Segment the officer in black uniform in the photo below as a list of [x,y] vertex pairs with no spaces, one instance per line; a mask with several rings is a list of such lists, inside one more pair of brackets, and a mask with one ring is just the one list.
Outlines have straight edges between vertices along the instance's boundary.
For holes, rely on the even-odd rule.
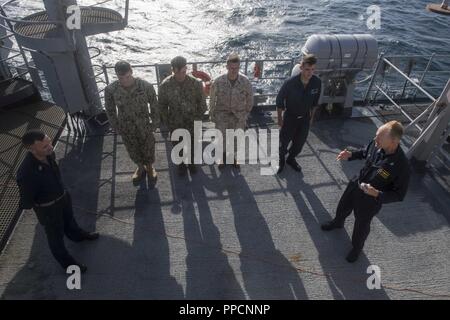
[[391,121],[380,127],[377,132],[375,138],[366,148],[353,151],[346,149],[338,155],[337,160],[367,159],[365,165],[357,176],[351,179],[339,202],[335,218],[321,226],[324,232],[343,227],[345,220],[353,210],[355,217],[355,222],[352,237],[352,243],[353,247],[346,258],[348,262],[355,262],[363,248],[366,239],[370,231],[370,224],[374,216],[380,211],[382,204],[400,201],[404,199],[408,188],[410,171],[408,160],[399,144],[403,133],[403,126],[398,121]]
[[[300,74],[287,79],[282,86],[276,98],[277,111],[278,115],[278,124],[281,128],[280,135],[279,158],[279,166],[278,173],[282,173],[286,162],[296,171],[301,172],[301,166],[296,162],[295,158],[301,151],[306,141],[309,131],[310,124],[313,118],[320,95],[321,91],[321,81],[319,77],[313,75],[317,61],[314,55],[310,54],[304,56],[300,64]],[[290,152],[286,161],[285,156],[287,152]],[[292,140],[292,144],[288,151],[288,146]],[[284,115],[281,114],[284,110]]]
[[23,145],[29,150],[17,173],[17,183],[19,187],[20,195],[20,205],[21,209],[29,209],[33,208],[39,221],[44,227],[50,249],[54,257],[65,270],[72,265],[78,265],[83,273],[87,270],[87,267],[77,262],[68,252],[64,243],[64,234],[73,241],[78,242],[85,240],[94,240],[100,237],[98,233],[84,231],[78,225],[74,218],[70,194],[65,189],[63,184],[58,166],[55,160],[55,156],[50,138],[42,132],[37,130],[34,130],[26,132],[22,138]]

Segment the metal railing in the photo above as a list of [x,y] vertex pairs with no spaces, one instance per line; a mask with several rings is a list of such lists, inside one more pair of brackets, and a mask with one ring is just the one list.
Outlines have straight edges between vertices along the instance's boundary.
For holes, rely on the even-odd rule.
[[[434,54],[430,56],[420,55],[394,55],[386,56],[382,54],[373,68],[362,69],[355,81],[355,105],[372,105],[378,101],[378,95],[389,92],[397,93],[396,99],[409,98],[412,102],[417,101],[424,103],[425,99],[435,98],[428,90],[441,91],[445,84],[446,75],[450,76],[450,67],[446,70],[432,70],[431,65],[439,59],[450,61],[450,55],[440,55]],[[271,98],[275,97],[282,82],[290,76],[297,59],[293,58],[283,59],[241,59],[241,72],[246,75],[259,90],[258,97],[265,98]],[[191,71],[201,69],[207,73],[213,78],[223,72],[225,68],[225,61],[209,61],[187,62]],[[168,64],[134,64],[132,68],[144,72],[151,77],[149,82],[157,88],[161,81],[158,69]],[[412,59],[426,59],[423,69],[414,69],[415,64],[405,73],[392,63],[391,60],[409,60]],[[101,67],[105,84],[109,84],[111,78],[109,71],[115,67],[104,63]],[[336,71],[348,72],[356,70],[349,68],[343,68],[339,70],[317,70],[318,74]],[[257,64],[262,71],[260,77],[255,77],[251,67]],[[390,73],[390,78],[395,79],[395,83],[383,89],[383,85],[389,80],[385,73]],[[434,77],[438,85],[425,84],[425,81]],[[396,72],[400,72],[397,78],[393,76],[388,67]],[[376,81],[378,77],[382,78],[380,84]],[[393,103],[387,97],[386,102]],[[407,76],[406,80],[403,76]]]
[[[446,81],[450,75],[450,55],[440,55],[436,54],[426,55],[394,55],[386,56],[382,54],[375,65],[369,85],[366,89],[363,99],[363,105],[378,103],[378,93],[384,95],[381,91],[389,91],[396,94],[396,99],[408,99],[413,103],[417,100],[424,102],[437,96],[441,92],[445,85]],[[439,66],[433,69],[431,65],[439,63],[447,69],[442,71]],[[403,61],[404,71],[397,66]],[[423,69],[417,69],[417,65],[422,65]],[[427,79],[429,83],[426,85]],[[379,80],[378,84],[375,82]]]

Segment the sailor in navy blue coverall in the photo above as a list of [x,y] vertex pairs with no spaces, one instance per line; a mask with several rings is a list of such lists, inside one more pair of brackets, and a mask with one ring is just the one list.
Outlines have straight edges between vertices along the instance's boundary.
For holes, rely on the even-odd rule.
[[359,150],[352,150],[346,149],[338,155],[337,160],[347,160],[366,159],[365,165],[357,176],[351,179],[339,202],[336,213],[336,218],[322,225],[324,232],[343,227],[345,220],[353,210],[355,217],[355,222],[352,237],[352,249],[346,258],[348,262],[356,261],[363,247],[369,233],[371,220],[380,210],[384,204],[403,200],[407,191],[410,173],[408,160],[399,144],[404,129],[398,121],[391,121],[379,128],[374,140],[369,143],[367,147]]
[[[278,173],[281,173],[286,163],[290,165],[295,171],[301,172],[301,166],[296,162],[295,158],[301,151],[306,141],[309,131],[311,121],[321,93],[321,82],[320,78],[314,75],[315,67],[317,60],[313,55],[305,55],[300,65],[301,73],[286,80],[282,86],[276,98],[276,102],[278,115],[278,123],[281,128],[280,133],[279,158],[279,166]],[[288,146],[291,141],[291,146],[288,151]],[[290,155],[285,159],[287,152]]]
[[22,141],[25,147],[29,150],[19,168],[17,174],[17,182],[20,194],[20,209],[29,209],[33,208],[41,225],[43,225],[47,238],[50,249],[54,257],[65,270],[72,265],[78,265],[82,274],[86,271],[87,267],[79,263],[70,255],[65,246],[64,241],[64,234],[73,241],[79,242],[85,240],[94,240],[98,238],[98,233],[94,232],[88,232],[80,228],[74,218],[72,207],[71,196],[65,188],[62,181],[58,165],[55,160],[55,156],[50,138],[41,131],[33,130],[28,132],[22,137]]

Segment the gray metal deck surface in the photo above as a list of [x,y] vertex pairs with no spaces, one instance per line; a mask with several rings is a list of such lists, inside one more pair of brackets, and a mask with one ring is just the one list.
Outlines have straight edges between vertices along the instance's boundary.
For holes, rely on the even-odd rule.
[[[145,183],[135,188],[129,180],[134,169],[119,136],[98,134],[75,142],[72,136],[62,136],[56,150],[66,184],[72,192],[77,219],[87,229],[97,229],[102,237],[94,243],[73,243],[67,240],[68,247],[75,257],[88,266],[89,270],[82,278],[82,290],[69,291],[66,287],[66,277],[50,254],[43,231],[32,212],[24,212],[7,248],[0,257],[0,294],[3,299],[93,299],[99,298],[152,299],[415,299],[450,298],[450,199],[448,187],[439,185],[427,174],[413,174],[406,201],[385,206],[375,219],[363,254],[356,264],[348,264],[344,258],[351,245],[350,240],[354,217],[349,218],[344,229],[328,233],[321,232],[320,223],[333,217],[337,203],[350,177],[360,169],[362,162],[338,162],[334,159],[339,150],[348,145],[361,146],[371,139],[376,129],[371,119],[348,119],[317,122],[312,129],[307,144],[299,158],[305,172],[301,176],[288,167],[281,176],[260,176],[259,165],[243,165],[240,172],[230,168],[221,172],[214,166],[203,165],[197,174],[180,178],[172,164],[168,164],[169,144],[162,136],[158,136],[156,166],[159,176],[157,186],[150,190]],[[367,267],[373,263],[381,268],[382,290],[370,290],[366,287]]]

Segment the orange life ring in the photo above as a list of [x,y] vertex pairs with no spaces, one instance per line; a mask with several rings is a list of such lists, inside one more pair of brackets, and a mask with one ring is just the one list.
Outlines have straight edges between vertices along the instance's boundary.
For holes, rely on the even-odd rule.
[[202,80],[203,84],[203,90],[206,96],[209,96],[210,92],[211,84],[211,77],[205,72],[196,70],[192,72],[192,76],[201,80]]

